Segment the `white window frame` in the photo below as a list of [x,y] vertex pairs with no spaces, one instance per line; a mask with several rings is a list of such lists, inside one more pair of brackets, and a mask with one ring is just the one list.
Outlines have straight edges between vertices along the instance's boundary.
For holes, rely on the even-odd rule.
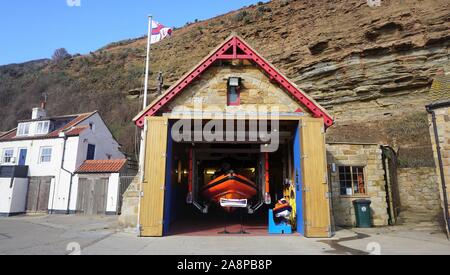
[[[12,161],[14,157],[14,148],[5,148],[4,150],[3,148],[2,157],[2,163],[5,164],[12,164]],[[8,156],[9,160],[10,161],[6,161],[6,153],[7,151],[11,151],[11,153],[9,157]]]
[[49,129],[50,125],[50,121],[40,121],[36,123],[36,129],[35,134],[39,135],[43,135],[48,134]]
[[[39,163],[50,163],[52,159],[53,150],[51,146],[43,146],[45,147],[41,147],[40,150],[39,159]],[[45,156],[43,154],[45,149],[50,149],[50,153],[49,155],[45,155]],[[48,158],[48,160],[43,161],[43,157],[49,157]]]
[[[31,123],[27,122],[23,122],[25,123],[19,123],[18,125],[17,132],[17,136],[28,136],[30,133],[30,127]],[[27,130],[26,132],[24,131]]]

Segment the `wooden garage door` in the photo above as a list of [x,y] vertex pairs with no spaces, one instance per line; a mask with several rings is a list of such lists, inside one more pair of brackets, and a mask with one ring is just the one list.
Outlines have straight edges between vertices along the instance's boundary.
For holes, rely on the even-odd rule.
[[27,196],[27,204],[26,211],[30,213],[44,212],[48,212],[48,208],[50,189],[52,177],[30,177],[29,182]]
[[86,215],[101,215],[106,213],[107,196],[108,188],[108,178],[80,178],[78,185],[77,211],[77,212]]
[[144,168],[144,180],[142,184],[143,196],[140,205],[140,220],[141,236],[146,237],[158,237],[163,235],[164,196],[165,192],[166,162],[168,131],[168,119],[161,117],[151,117],[147,119],[147,126],[146,150]]
[[303,157],[302,162],[303,191],[304,216],[305,236],[314,238],[317,237],[331,237],[331,220],[330,216],[329,191],[327,180],[326,152],[325,143],[324,123],[322,119],[304,119],[301,123],[301,144]]

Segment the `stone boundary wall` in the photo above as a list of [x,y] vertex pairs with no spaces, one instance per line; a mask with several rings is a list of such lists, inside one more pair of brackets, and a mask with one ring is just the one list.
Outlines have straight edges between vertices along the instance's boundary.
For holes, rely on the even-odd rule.
[[[446,184],[447,198],[450,198],[450,106],[435,109],[437,129],[438,133],[438,137],[440,148],[440,152],[442,157],[443,167],[443,175],[445,179]],[[438,176],[438,186],[440,194],[441,202],[442,209],[444,209],[444,195],[442,186],[441,175],[441,171],[439,165],[436,142],[433,123],[432,119],[432,115],[430,113],[429,117],[430,125],[430,131],[433,150],[436,166],[436,173]],[[444,216],[444,212],[442,211],[442,216]]]
[[441,217],[442,213],[440,203],[439,188],[436,173],[436,169],[433,167],[421,167],[417,168],[400,168],[397,170],[398,176],[398,182],[400,194],[401,211],[407,211],[416,212],[429,215],[430,221]]
[[138,215],[139,201],[139,192],[140,188],[139,179],[139,173],[134,179],[124,194],[123,199],[121,211],[121,215],[119,217],[119,225],[123,228],[137,228]]

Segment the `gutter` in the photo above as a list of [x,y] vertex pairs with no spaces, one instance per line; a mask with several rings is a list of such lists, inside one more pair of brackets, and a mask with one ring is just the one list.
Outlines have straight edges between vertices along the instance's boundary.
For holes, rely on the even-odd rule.
[[450,107],[450,100],[449,102],[445,102],[433,104],[426,106],[426,111],[432,115],[432,120],[435,139],[437,154],[439,165],[440,174],[443,193],[444,207],[444,215],[446,220],[447,230],[450,233],[450,226],[449,207],[448,202],[446,182],[445,180],[443,163],[440,143],[439,142],[439,133],[437,128],[436,115],[434,109],[439,108],[446,107]]
[[437,109],[446,107],[450,107],[450,101],[439,101],[434,103],[433,103],[427,106],[426,105],[427,110],[429,113],[434,110]]

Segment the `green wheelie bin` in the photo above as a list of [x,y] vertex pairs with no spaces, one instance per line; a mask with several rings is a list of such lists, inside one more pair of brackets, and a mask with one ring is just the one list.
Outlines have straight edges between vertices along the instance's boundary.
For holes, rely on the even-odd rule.
[[356,223],[356,227],[361,228],[371,228],[372,226],[371,213],[371,207],[370,209],[371,202],[370,200],[366,200],[360,199],[362,200],[357,200],[353,201],[354,209],[355,209]]

